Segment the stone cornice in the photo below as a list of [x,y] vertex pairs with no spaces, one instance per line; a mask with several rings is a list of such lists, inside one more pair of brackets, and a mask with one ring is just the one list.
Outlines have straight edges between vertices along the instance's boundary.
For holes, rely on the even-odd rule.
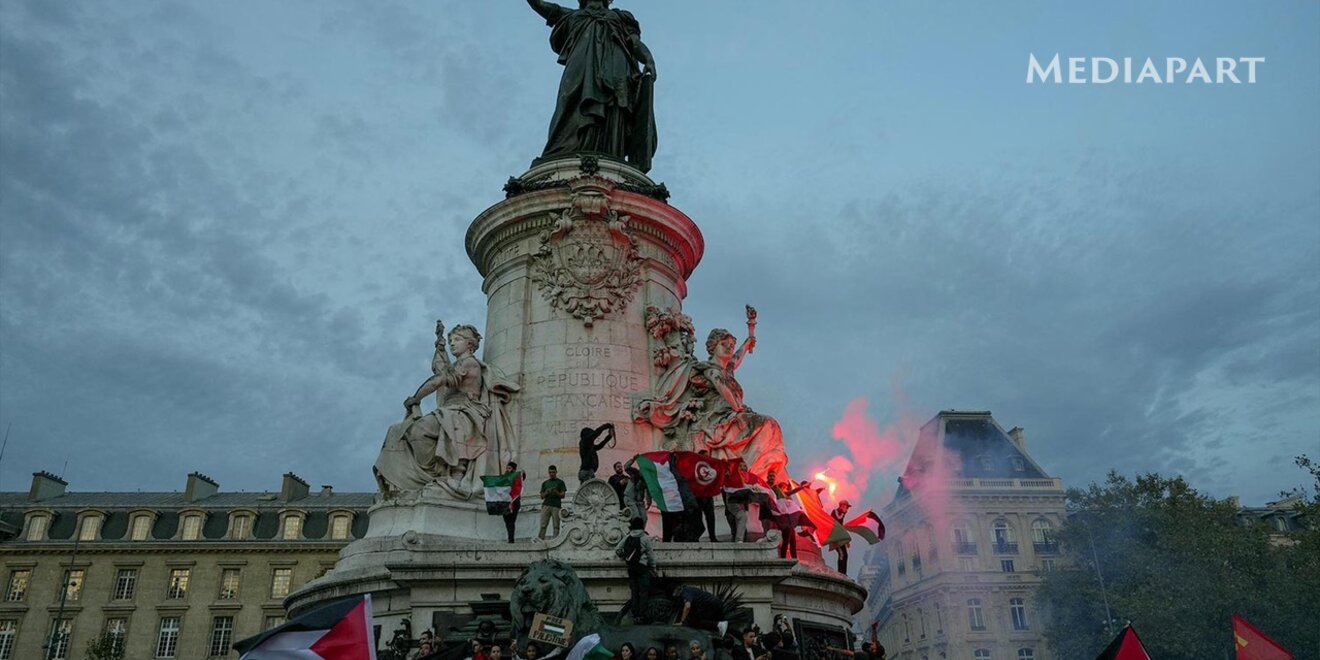
[[[99,541],[79,543],[78,555],[151,555],[208,553],[219,554],[285,554],[296,553],[317,554],[337,551],[348,543],[344,541],[301,541],[293,542],[280,540],[260,541],[170,541],[109,542]],[[72,550],[74,543],[70,541],[47,542],[12,543],[0,546],[0,561],[34,555],[68,555]]]

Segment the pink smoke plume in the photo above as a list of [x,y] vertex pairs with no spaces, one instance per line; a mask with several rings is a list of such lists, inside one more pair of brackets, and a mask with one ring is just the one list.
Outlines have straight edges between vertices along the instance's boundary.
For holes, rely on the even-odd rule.
[[[869,414],[867,398],[857,398],[848,403],[841,418],[833,425],[832,437],[845,445],[846,453],[837,454],[822,463],[815,463],[808,476],[819,487],[824,486],[827,490],[821,493],[823,501],[831,506],[844,499],[849,500],[857,514],[868,508],[879,510],[891,495],[908,457],[915,445],[919,423],[917,414],[906,407],[906,400],[900,395],[896,395],[900,410],[897,421],[882,428],[879,422]],[[880,494],[870,493],[873,476],[885,484]]]

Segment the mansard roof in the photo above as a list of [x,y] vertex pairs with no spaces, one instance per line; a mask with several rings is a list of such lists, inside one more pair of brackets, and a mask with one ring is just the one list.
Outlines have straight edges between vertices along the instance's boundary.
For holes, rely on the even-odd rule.
[[[921,428],[917,442],[904,473],[904,480],[911,481],[927,474],[938,475],[948,479],[1046,479],[1050,477],[1010,435],[994,419],[990,411],[970,411],[946,410],[939,413]],[[898,495],[906,495],[908,489],[901,484]]]

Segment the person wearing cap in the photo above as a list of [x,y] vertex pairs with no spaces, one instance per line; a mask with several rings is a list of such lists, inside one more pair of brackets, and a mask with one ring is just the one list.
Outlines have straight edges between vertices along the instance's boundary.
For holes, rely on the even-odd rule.
[[[846,575],[848,570],[848,552],[849,542],[844,542],[833,547],[837,554],[837,570],[842,574]],[[836,508],[831,513],[832,518],[837,521],[841,525],[843,525],[851,506],[850,502],[845,499],[840,501]]]

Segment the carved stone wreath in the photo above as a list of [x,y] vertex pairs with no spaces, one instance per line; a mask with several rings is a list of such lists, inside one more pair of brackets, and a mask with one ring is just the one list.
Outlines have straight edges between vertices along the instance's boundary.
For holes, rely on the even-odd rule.
[[626,524],[619,511],[617,494],[604,480],[594,479],[582,484],[574,496],[571,509],[566,509],[566,538],[573,546],[613,549],[622,539],[626,532]]
[[595,321],[627,306],[642,283],[641,263],[636,240],[626,228],[630,217],[612,210],[609,194],[614,184],[603,178],[587,176],[569,182],[573,192],[571,207],[552,215],[554,224],[551,230],[541,234],[539,247],[533,258],[532,278],[552,306],[581,320],[587,328]]

